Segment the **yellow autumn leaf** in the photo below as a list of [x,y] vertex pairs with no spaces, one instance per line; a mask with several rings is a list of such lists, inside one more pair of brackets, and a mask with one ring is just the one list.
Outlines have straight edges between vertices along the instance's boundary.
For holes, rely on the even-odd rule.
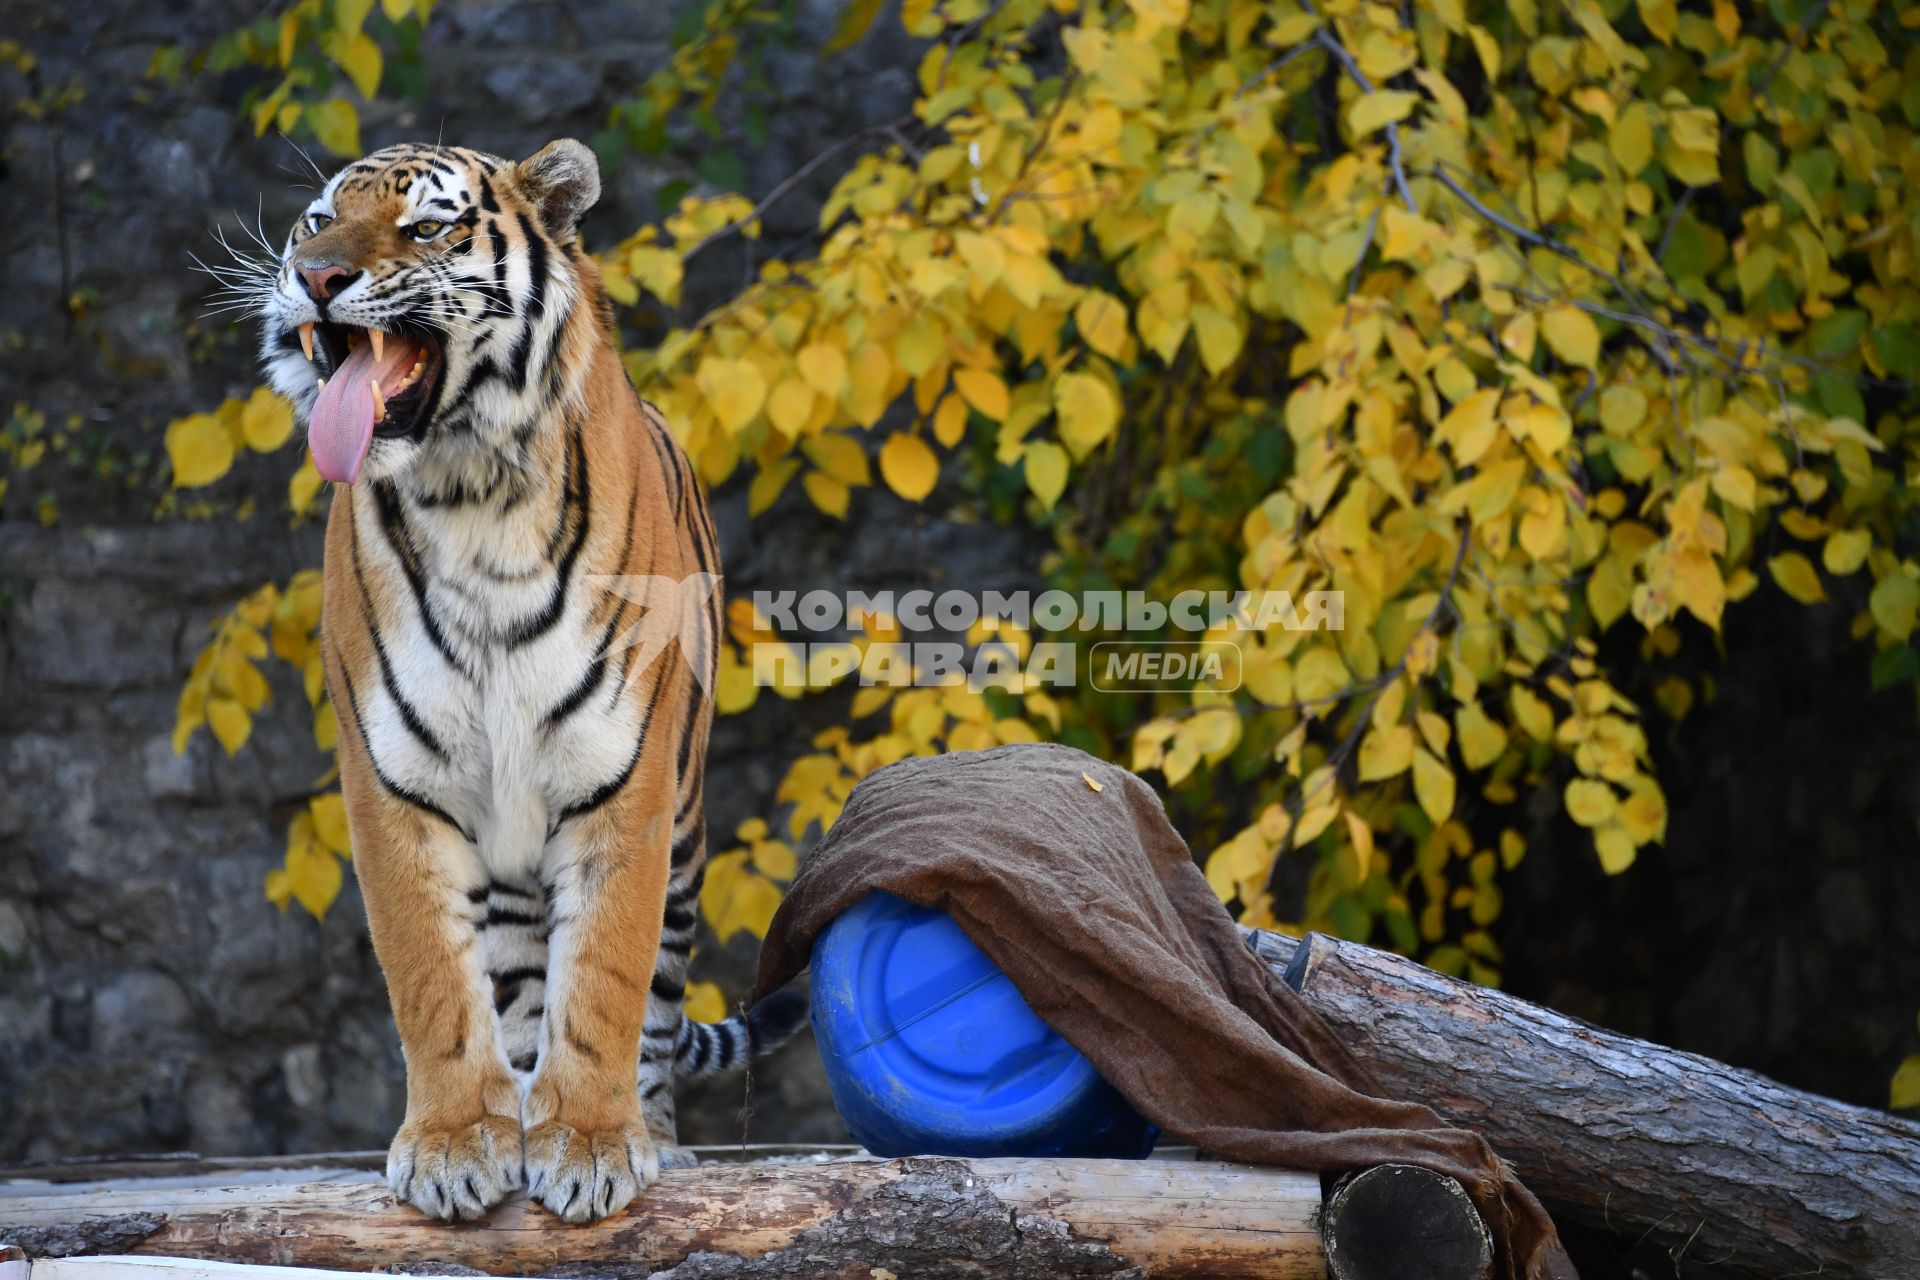
[[1097,290],[1089,290],[1075,308],[1074,320],[1081,337],[1091,349],[1111,359],[1123,358],[1128,338],[1128,312],[1126,306],[1111,295]]
[[886,443],[879,454],[879,466],[882,477],[890,488],[908,501],[919,502],[932,491],[939,475],[939,461],[933,450],[919,437],[906,432],[895,432]]
[[1202,305],[1193,309],[1191,320],[1203,362],[1209,373],[1217,375],[1229,368],[1239,356],[1244,342],[1244,334],[1239,326],[1216,308]]
[[1864,565],[1872,543],[1872,533],[1863,529],[1836,531],[1828,537],[1823,547],[1822,562],[1827,571],[1834,576],[1846,576],[1858,571]]
[[1504,753],[1507,743],[1507,730],[1489,717],[1477,702],[1467,702],[1455,712],[1455,724],[1462,758],[1469,768],[1480,769],[1491,765]]
[[1349,836],[1348,849],[1352,879],[1357,884],[1365,881],[1368,875],[1374,848],[1373,832],[1368,823],[1357,814],[1350,810],[1345,813]]
[[363,98],[370,100],[376,95],[382,74],[382,55],[378,44],[361,30],[328,32],[322,41],[328,55],[346,74]]
[[1356,99],[1349,108],[1347,118],[1349,127],[1356,138],[1362,138],[1387,125],[1404,119],[1419,101],[1420,95],[1409,91],[1378,89]]
[[711,357],[701,362],[696,377],[699,388],[720,424],[730,432],[737,433],[756,419],[765,400],[767,389],[764,377],[757,366],[746,360]]
[[1620,874],[1632,866],[1637,856],[1636,847],[1623,826],[1616,824],[1600,828],[1594,833],[1595,847],[1604,872],[1610,875]]
[[1555,718],[1547,703],[1525,687],[1516,685],[1512,690],[1511,703],[1516,722],[1533,738],[1543,742],[1551,740],[1554,735]]
[[964,399],[956,393],[943,396],[932,417],[932,430],[937,441],[948,449],[957,446],[964,437],[968,418],[968,408]]
[[722,945],[741,931],[762,939],[782,896],[777,886],[753,869],[746,851],[734,851],[712,858],[700,896],[702,911]]
[[1611,129],[1609,140],[1609,150],[1628,178],[1637,175],[1652,160],[1653,148],[1652,110],[1643,103],[1631,103],[1620,112]]
[[823,472],[850,487],[861,487],[871,483],[872,475],[867,455],[860,441],[846,432],[829,432],[803,441],[801,448],[806,457]]
[[844,352],[840,347],[824,342],[814,342],[801,348],[794,359],[802,377],[815,391],[829,400],[838,402],[848,384],[848,368]]
[[1010,400],[1006,385],[996,373],[986,369],[965,368],[955,370],[953,377],[955,386],[965,401],[984,416],[995,421],[1005,421],[1009,410]]
[[229,756],[235,754],[250,736],[252,721],[247,709],[233,697],[209,698],[206,707],[206,721]]
[[191,488],[210,484],[226,474],[231,467],[234,455],[234,445],[231,436],[215,415],[202,413],[175,420],[166,429],[165,444],[172,466],[174,488]]
[[290,506],[296,515],[305,515],[310,511],[323,483],[310,454],[303,454],[301,463],[290,478],[288,493]]
[[1053,400],[1059,423],[1060,436],[1076,459],[1084,459],[1090,451],[1111,436],[1118,423],[1120,406],[1111,388],[1103,379],[1091,373],[1074,372],[1062,374],[1054,383]]
[[1413,762],[1413,776],[1415,792],[1420,806],[1432,822],[1438,824],[1446,821],[1454,810],[1456,782],[1453,772],[1447,765],[1423,747],[1416,747]]
[[1792,598],[1804,604],[1817,603],[1827,598],[1817,572],[1805,556],[1797,552],[1784,552],[1768,559],[1768,569],[1777,584]]
[[1358,752],[1358,770],[1361,781],[1378,781],[1396,776],[1412,765],[1415,747],[1414,732],[1410,726],[1397,724],[1372,728],[1362,740]]
[[1897,1111],[1920,1109],[1920,1054],[1914,1054],[1904,1059],[1896,1070],[1890,1086],[1889,1109]]
[[809,471],[803,478],[803,489],[818,510],[843,520],[847,511],[850,495],[847,485],[839,479],[819,471]]
[[711,1024],[725,1021],[729,1014],[727,1002],[718,984],[707,981],[694,981],[687,984],[684,991],[682,1010],[685,1017],[694,1022]]
[[270,452],[280,447],[291,436],[293,425],[292,406],[269,388],[261,387],[252,392],[242,412],[242,432],[248,446],[258,452]]
[[1904,641],[1913,633],[1920,608],[1920,583],[1899,568],[1895,568],[1877,583],[1870,595],[1869,602],[1870,613],[1876,624],[1897,640]]
[[1039,499],[1044,509],[1051,510],[1064,491],[1068,470],[1067,452],[1051,442],[1042,441],[1028,444],[1024,454],[1024,469],[1028,487]]
[[358,114],[350,102],[336,97],[311,106],[305,111],[305,119],[320,144],[333,154],[345,158],[358,157],[361,153]]
[[1598,827],[1614,819],[1618,806],[1617,796],[1606,783],[1595,779],[1580,778],[1570,781],[1565,788],[1564,800],[1567,813],[1579,825],[1591,828]]
[[1544,313],[1541,322],[1542,333],[1553,352],[1565,363],[1591,369],[1596,367],[1601,337],[1591,317],[1576,307],[1565,305],[1551,308]]

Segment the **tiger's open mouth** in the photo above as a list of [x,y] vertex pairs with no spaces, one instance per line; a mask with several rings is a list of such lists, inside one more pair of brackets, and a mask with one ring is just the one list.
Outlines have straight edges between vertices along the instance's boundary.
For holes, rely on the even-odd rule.
[[296,333],[319,378],[319,393],[309,416],[309,445],[317,470],[327,479],[350,485],[356,478],[375,437],[405,437],[425,427],[437,395],[443,363],[439,342],[427,331],[386,331],[325,322],[301,325]]

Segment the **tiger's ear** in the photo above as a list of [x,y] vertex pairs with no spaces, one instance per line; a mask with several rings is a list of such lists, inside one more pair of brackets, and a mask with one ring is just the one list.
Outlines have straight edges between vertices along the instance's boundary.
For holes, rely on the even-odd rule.
[[543,226],[562,245],[574,239],[580,219],[599,199],[601,188],[597,156],[587,146],[574,139],[561,139],[550,143],[517,165],[517,178],[522,189],[538,208]]

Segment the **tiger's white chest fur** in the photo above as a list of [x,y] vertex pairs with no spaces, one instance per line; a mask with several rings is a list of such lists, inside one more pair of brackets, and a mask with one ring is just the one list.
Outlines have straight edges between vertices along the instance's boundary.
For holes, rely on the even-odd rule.
[[464,832],[489,878],[523,882],[536,876],[570,807],[584,802],[604,780],[621,777],[635,750],[644,710],[637,699],[620,696],[626,671],[610,648],[605,595],[575,567],[549,553],[554,539],[567,537],[563,493],[530,497],[505,517],[492,508],[428,510],[401,499],[398,517],[374,495],[355,492],[358,568],[391,622],[382,633],[379,673],[357,697],[372,755],[392,782],[443,810]]

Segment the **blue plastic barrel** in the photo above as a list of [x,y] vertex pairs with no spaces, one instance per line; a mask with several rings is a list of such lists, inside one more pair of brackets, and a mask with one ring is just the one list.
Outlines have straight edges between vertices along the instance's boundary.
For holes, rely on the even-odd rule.
[[877,1155],[1145,1157],[1158,1133],[1099,1075],[1090,1062],[1036,1015],[1010,981],[947,915],[881,892],[847,910],[815,940],[812,958],[812,1020],[836,1105],[856,1140]]

